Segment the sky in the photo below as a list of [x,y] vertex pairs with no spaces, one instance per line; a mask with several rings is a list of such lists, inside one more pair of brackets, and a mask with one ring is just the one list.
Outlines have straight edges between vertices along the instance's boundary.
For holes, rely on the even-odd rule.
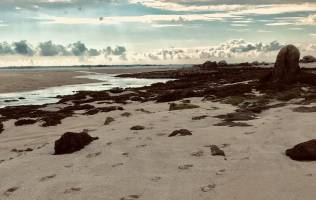
[[299,47],[302,55],[316,55],[316,1],[291,0],[172,0],[0,0],[0,66],[43,65],[120,64],[190,64],[201,63],[209,60],[216,61],[225,60],[229,62],[264,61],[270,62],[274,60],[278,50],[287,44],[293,44]]

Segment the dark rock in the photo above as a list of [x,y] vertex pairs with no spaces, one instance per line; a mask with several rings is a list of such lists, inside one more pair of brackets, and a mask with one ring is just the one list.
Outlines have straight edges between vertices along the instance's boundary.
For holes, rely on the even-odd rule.
[[31,119],[22,119],[20,120],[19,120],[15,122],[15,126],[21,126],[34,124],[38,121],[37,120]]
[[4,130],[4,126],[2,122],[0,122],[0,135]]
[[201,120],[206,118],[210,116],[207,115],[204,115],[200,116],[192,117],[192,120]]
[[135,96],[133,96],[129,98],[131,101],[135,101],[142,102],[145,100],[143,97]]
[[14,192],[20,188],[17,187],[12,187],[8,189],[4,192],[5,197],[6,196],[9,196]]
[[299,161],[315,161],[316,159],[316,139],[308,141],[307,141],[294,146],[293,148],[289,149],[286,150],[285,154],[291,158],[291,159]]
[[121,116],[126,117],[130,117],[131,115],[131,113],[127,112],[125,112],[121,114]]
[[219,147],[215,145],[211,145],[210,148],[211,150],[211,154],[214,156],[225,156],[225,152],[219,148]]
[[111,123],[115,121],[115,119],[111,117],[107,117],[104,123],[104,125],[109,125]]
[[34,150],[32,148],[28,148],[26,149],[12,149],[11,152],[21,153],[22,152],[30,152]]
[[299,78],[300,68],[299,64],[300,54],[299,50],[293,45],[287,45],[281,49],[277,57],[273,72],[272,71],[272,76],[271,78],[274,83],[288,84],[297,82]]
[[192,135],[192,132],[188,131],[190,130],[184,129],[179,129],[181,130],[176,130],[171,133],[168,137],[181,136],[188,136]]
[[316,58],[314,56],[308,55],[306,56],[305,56],[299,61],[302,63],[312,63],[316,62]]
[[142,108],[141,109],[137,109],[134,111],[137,111],[149,114],[153,112],[151,112],[146,110]]
[[124,90],[122,88],[116,87],[114,88],[113,88],[109,90],[110,92],[115,94],[122,93]]
[[84,132],[79,133],[67,132],[61,136],[61,138],[55,141],[55,148],[54,146],[55,151],[55,155],[65,154],[69,154],[80,150],[84,148],[85,146],[89,144],[93,141],[98,139],[98,137],[91,137],[88,133]]
[[228,66],[228,63],[224,60],[222,60],[218,62],[218,67],[224,67]]
[[11,100],[4,100],[5,103],[16,102],[19,100],[13,99]]
[[221,115],[215,116],[215,118],[219,118],[222,119],[227,122],[240,121],[247,121],[256,119],[255,115],[253,114],[255,113],[249,112],[234,112],[236,113],[232,113]]
[[130,128],[132,130],[143,130],[146,128],[143,126],[137,125]]
[[192,109],[199,108],[199,106],[193,104],[185,103],[175,104],[177,103],[171,103],[169,109],[169,111],[179,110],[188,109]]

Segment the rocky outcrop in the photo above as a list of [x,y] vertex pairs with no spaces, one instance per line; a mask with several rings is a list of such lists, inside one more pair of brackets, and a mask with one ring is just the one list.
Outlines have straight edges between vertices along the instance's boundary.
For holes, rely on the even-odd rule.
[[196,68],[204,70],[213,70],[217,68],[218,66],[217,62],[207,61],[206,62],[200,65],[195,65],[194,68]]
[[65,132],[61,137],[61,138],[55,141],[55,145],[54,149],[55,151],[55,155],[68,154],[78,151],[82,149],[93,141],[98,139],[98,137],[92,137],[86,132],[77,133],[69,132]]
[[302,63],[312,63],[316,62],[316,58],[314,56],[308,55],[306,56],[305,56],[299,61]]
[[285,151],[286,155],[290,157],[291,159],[299,161],[315,161],[316,159],[316,139],[305,142],[304,142],[294,146],[294,147]]

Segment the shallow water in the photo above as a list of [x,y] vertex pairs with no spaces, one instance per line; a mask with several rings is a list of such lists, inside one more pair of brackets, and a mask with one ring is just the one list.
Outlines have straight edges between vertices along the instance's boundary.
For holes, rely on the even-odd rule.
[[40,105],[50,103],[55,103],[60,100],[55,96],[62,95],[70,95],[75,93],[78,91],[97,91],[108,90],[115,87],[126,88],[132,88],[146,86],[159,82],[166,82],[171,79],[148,79],[126,78],[119,78],[112,74],[111,75],[102,73],[80,71],[86,73],[86,75],[77,76],[76,78],[85,78],[102,81],[103,82],[85,84],[67,85],[63,86],[53,87],[37,90],[24,92],[8,93],[4,93],[0,94],[0,107],[12,106],[25,105]]

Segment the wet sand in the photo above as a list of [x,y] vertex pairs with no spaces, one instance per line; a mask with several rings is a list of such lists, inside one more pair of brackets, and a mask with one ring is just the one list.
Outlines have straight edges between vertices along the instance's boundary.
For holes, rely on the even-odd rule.
[[77,76],[86,75],[82,71],[112,74],[129,73],[145,72],[159,70],[164,70],[160,68],[152,68],[148,69],[138,68],[125,69],[127,68],[107,69],[102,69],[84,69],[69,71],[65,71],[57,70],[53,71],[35,70],[27,71],[23,70],[7,71],[0,71],[0,93],[7,93],[29,91],[36,90],[51,87],[61,86],[65,85],[82,84],[99,82],[101,81],[89,79],[83,78],[76,78]]

